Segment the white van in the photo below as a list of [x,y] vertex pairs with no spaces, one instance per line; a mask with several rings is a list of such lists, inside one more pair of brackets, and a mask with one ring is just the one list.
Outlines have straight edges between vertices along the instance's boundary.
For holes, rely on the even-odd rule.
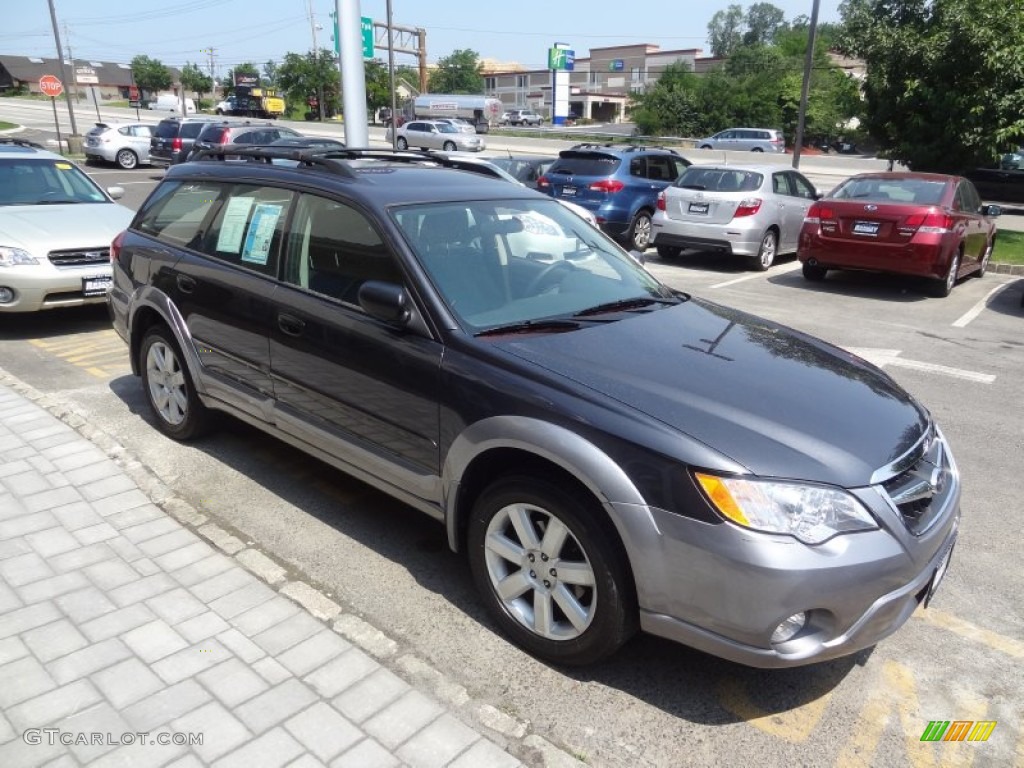
[[[180,114],[181,108],[181,98],[173,94],[159,94],[155,100],[150,102],[148,106],[151,110],[175,112]],[[185,98],[185,106],[186,114],[193,114],[197,111],[194,101],[190,98]]]

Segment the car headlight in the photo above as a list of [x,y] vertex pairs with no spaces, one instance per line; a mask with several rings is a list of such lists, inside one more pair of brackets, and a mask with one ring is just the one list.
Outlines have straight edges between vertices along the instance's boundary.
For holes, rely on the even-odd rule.
[[753,530],[790,535],[807,544],[819,544],[841,533],[877,529],[877,524],[865,507],[852,495],[840,489],[818,485],[745,479],[736,477],[721,477],[698,472],[695,476],[708,498],[719,513],[731,521]]
[[8,267],[18,265],[35,265],[39,263],[37,259],[24,250],[17,248],[0,246],[0,267]]

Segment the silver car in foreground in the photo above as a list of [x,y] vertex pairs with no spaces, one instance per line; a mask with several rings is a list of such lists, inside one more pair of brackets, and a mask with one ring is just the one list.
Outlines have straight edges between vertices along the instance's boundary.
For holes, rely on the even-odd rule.
[[84,153],[87,159],[115,163],[123,169],[133,169],[140,165],[149,165],[149,150],[153,129],[151,125],[139,123],[109,123],[99,122],[86,135],[84,146]]
[[820,196],[810,182],[799,172],[777,166],[695,164],[686,169],[676,181],[659,194],[656,213],[652,219],[652,242],[661,257],[674,258],[684,249],[719,252],[747,257],[754,269],[767,270],[779,254],[795,252],[804,217],[811,204]]
[[61,156],[24,142],[0,141],[0,312],[24,312],[105,302],[111,278],[110,252],[112,241],[127,228],[133,217],[133,211],[112,201],[125,192],[121,187],[102,189],[77,166]]
[[[482,151],[487,147],[483,138],[475,134],[464,133],[448,123],[430,121],[414,120],[399,127],[397,131],[397,148],[404,150],[409,148],[430,149],[440,149],[446,151]],[[385,137],[390,142],[392,135],[392,128],[389,127]]]

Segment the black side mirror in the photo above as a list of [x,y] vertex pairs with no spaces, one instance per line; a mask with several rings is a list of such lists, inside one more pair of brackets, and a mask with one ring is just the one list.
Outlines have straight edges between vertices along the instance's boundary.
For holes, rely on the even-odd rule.
[[358,300],[360,307],[371,316],[389,324],[402,325],[410,318],[410,313],[408,298],[403,286],[395,283],[371,280],[363,283],[360,287],[358,293]]

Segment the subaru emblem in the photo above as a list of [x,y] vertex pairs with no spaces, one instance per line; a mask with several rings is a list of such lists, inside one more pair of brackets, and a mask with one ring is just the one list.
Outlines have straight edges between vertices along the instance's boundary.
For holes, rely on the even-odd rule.
[[877,205],[872,204],[868,204],[864,206],[865,210],[870,212],[877,211],[878,207]]

